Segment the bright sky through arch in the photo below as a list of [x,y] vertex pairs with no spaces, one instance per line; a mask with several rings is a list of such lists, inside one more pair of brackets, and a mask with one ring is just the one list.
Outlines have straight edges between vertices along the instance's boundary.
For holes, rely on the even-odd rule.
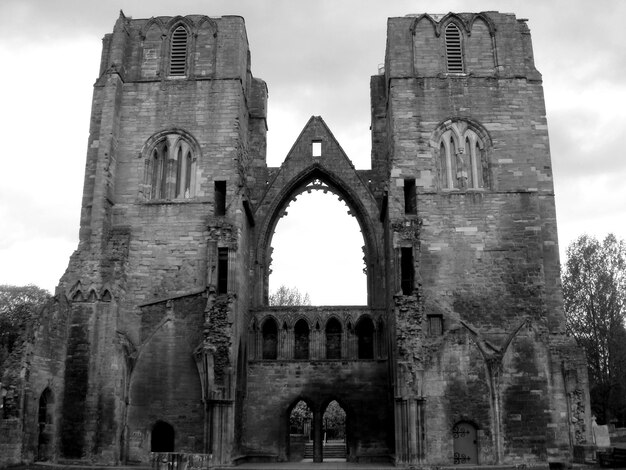
[[309,294],[312,305],[367,305],[366,276],[363,271],[364,266],[363,255],[364,240],[356,218],[348,214],[349,207],[335,195],[318,191],[300,194],[287,208],[287,215],[278,221],[272,241],[272,272],[269,279],[270,293],[282,285],[297,288],[300,292]]

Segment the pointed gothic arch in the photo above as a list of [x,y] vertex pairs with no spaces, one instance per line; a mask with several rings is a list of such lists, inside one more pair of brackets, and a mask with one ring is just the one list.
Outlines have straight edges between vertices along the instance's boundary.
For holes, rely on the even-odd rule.
[[307,185],[317,180],[325,184],[331,192],[344,201],[357,221],[364,240],[365,261],[367,274],[368,303],[371,304],[372,286],[373,279],[371,273],[376,272],[373,266],[377,258],[378,244],[369,211],[362,202],[363,196],[358,193],[338,175],[330,171],[318,163],[313,163],[302,171],[279,190],[276,196],[270,204],[268,215],[262,224],[259,232],[257,256],[258,264],[262,270],[260,281],[258,285],[262,286],[263,303],[267,305],[268,297],[268,285],[270,268],[269,264],[270,258],[269,254],[272,240],[277,224],[290,202],[297,196],[306,191]]

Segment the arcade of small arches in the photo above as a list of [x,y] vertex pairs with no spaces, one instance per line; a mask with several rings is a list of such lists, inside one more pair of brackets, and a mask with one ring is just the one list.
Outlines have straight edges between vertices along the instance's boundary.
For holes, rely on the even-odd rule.
[[251,322],[249,330],[249,360],[327,360],[386,359],[384,343],[385,326],[382,317],[374,318],[367,314],[362,314],[354,320],[348,315],[338,312],[326,314],[326,318],[298,315],[294,318],[286,318],[279,314],[268,313],[257,315]]

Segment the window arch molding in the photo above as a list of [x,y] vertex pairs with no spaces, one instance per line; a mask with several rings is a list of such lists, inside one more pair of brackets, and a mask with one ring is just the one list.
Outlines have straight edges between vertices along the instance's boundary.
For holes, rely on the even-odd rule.
[[181,200],[194,198],[196,194],[196,178],[195,178],[197,163],[201,156],[200,147],[196,139],[189,133],[181,129],[174,128],[158,132],[149,138],[143,146],[138,156],[144,160],[144,174],[143,183],[140,189],[140,196],[146,200]]
[[483,190],[492,188],[492,180],[489,159],[492,147],[492,140],[485,128],[474,120],[454,118],[445,120],[437,126],[430,141],[436,163],[438,178],[438,188],[444,190]]

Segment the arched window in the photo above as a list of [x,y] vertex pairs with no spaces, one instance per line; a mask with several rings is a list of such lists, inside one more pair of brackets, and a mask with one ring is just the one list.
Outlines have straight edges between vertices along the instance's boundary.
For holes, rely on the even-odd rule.
[[452,73],[463,73],[464,69],[462,49],[462,43],[461,32],[457,26],[453,23],[450,23],[445,29],[445,40],[447,72]]
[[40,425],[52,424],[53,414],[52,408],[53,400],[53,395],[50,389],[46,388],[42,393],[39,400],[38,422]]
[[295,342],[294,357],[296,359],[309,359],[309,327],[307,323],[304,319],[301,319],[296,322],[294,329]]
[[278,331],[276,322],[272,318],[268,318],[263,324],[262,329],[262,359],[277,359],[277,347]]
[[374,359],[374,325],[372,321],[369,317],[363,317],[358,323],[355,330],[358,340],[358,359]]
[[441,188],[452,188],[452,182],[448,176],[452,173],[449,171],[448,154],[445,144],[442,141],[439,148],[439,164],[440,170]]
[[186,154],[185,163],[185,169],[184,176],[185,174],[184,194],[185,199],[190,197],[191,185],[192,161],[191,151],[188,150]]
[[192,145],[186,138],[176,132],[162,136],[154,145],[146,162],[145,183],[147,189],[145,193],[148,199],[181,199],[193,197],[193,186],[195,167],[195,162]]
[[485,187],[486,177],[484,173],[486,168],[485,153],[485,146],[483,141],[476,131],[470,128],[466,122],[459,121],[450,125],[441,135],[439,140],[437,157],[439,172],[439,181],[441,189],[481,189]]
[[170,52],[169,75],[172,76],[186,76],[187,61],[188,31],[180,24],[172,33],[170,45]]
[[175,433],[173,427],[169,424],[163,421],[157,421],[152,429],[151,440],[151,452],[174,452]]
[[328,322],[326,326],[326,359],[341,359],[341,350],[342,328],[340,322],[335,318],[331,318]]

